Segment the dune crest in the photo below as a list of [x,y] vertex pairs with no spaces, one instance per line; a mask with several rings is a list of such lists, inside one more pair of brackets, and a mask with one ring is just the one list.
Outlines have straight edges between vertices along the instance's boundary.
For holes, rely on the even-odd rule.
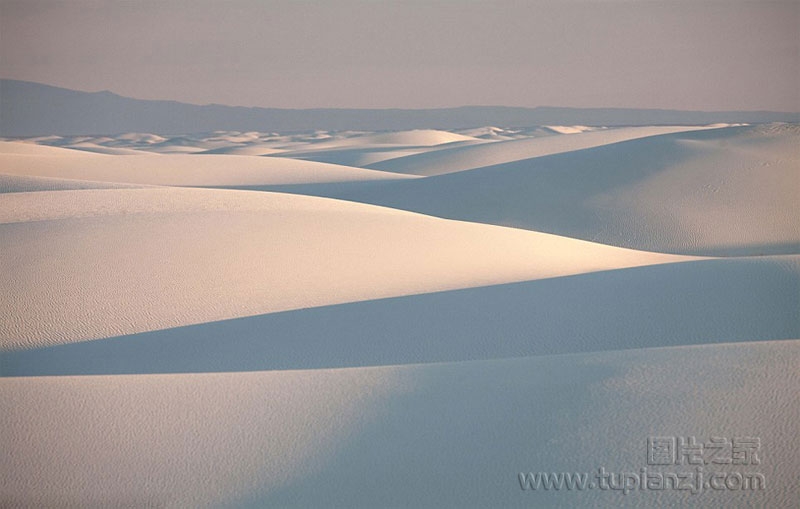
[[[641,250],[711,256],[738,256],[800,253],[800,137],[794,125],[732,127],[652,136],[591,148],[407,181],[365,188],[335,189],[324,186],[299,187],[296,191],[416,211],[440,217],[524,228]],[[467,150],[500,149],[517,141],[463,148]],[[556,139],[573,139],[590,134],[558,135]],[[432,157],[445,151],[426,154]]]
[[[8,247],[2,258],[4,287],[10,289],[11,320],[3,323],[3,347],[24,347],[97,338],[229,318],[331,304],[550,277],[690,259],[686,257],[639,252],[533,232],[439,219],[397,210],[335,200],[284,194],[202,189],[144,188],[88,190],[6,194],[0,205],[0,236]],[[77,277],[81,285],[69,283]]]
[[215,155],[198,155],[193,153],[197,149],[191,148],[192,154],[144,154],[133,156],[114,156],[64,148],[37,146],[19,142],[7,142],[0,145],[0,163],[3,173],[11,175],[153,185],[205,187],[248,185],[277,185],[309,183],[366,181],[409,178],[409,176],[331,164],[274,157]]

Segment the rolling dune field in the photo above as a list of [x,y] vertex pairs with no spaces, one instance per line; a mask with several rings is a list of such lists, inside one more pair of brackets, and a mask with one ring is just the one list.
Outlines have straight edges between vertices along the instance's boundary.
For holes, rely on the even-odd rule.
[[[497,127],[386,132],[338,131],[275,133],[222,131],[176,136],[142,133],[95,136],[43,136],[0,140],[0,447],[0,505],[11,507],[471,507],[678,506],[789,507],[799,499],[800,415],[800,125],[777,124],[620,127],[540,126],[514,131]],[[732,444],[732,462],[653,463],[652,439]],[[587,476],[580,488],[532,488],[536,472]],[[692,485],[658,489],[646,478],[693,474]],[[742,440],[758,460],[742,462]]]

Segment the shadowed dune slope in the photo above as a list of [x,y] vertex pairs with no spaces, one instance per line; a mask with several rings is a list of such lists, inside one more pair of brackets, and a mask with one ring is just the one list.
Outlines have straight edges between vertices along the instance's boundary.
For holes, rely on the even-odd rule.
[[[795,474],[800,466],[796,427],[800,414],[795,402],[800,352],[797,341],[785,341],[652,349],[458,363],[327,370],[169,375],[12,378],[0,379],[0,427],[6,467],[0,470],[0,498],[6,506],[199,507],[600,507],[683,506],[687,505],[789,507],[800,497]],[[697,438],[755,436],[761,440],[759,465],[714,465],[705,471],[759,472],[766,480],[766,489],[733,491],[634,490],[624,496],[618,490],[521,491],[519,472],[599,472],[639,472],[646,466],[647,436],[697,436]],[[666,472],[691,470],[676,465]]]
[[715,256],[738,256],[800,253],[800,126],[796,125],[737,127],[656,136],[588,149],[409,181],[369,185],[292,186],[272,189],[328,196],[410,210],[441,217],[523,228],[641,250]]
[[0,194],[9,193],[49,191],[93,189],[136,188],[149,187],[145,185],[129,184],[109,182],[101,182],[69,179],[65,179],[45,177],[36,177],[13,175],[7,175],[0,173]]
[[677,126],[649,126],[647,127],[633,127],[602,130],[565,135],[539,136],[525,139],[475,145],[460,146],[378,162],[367,167],[387,171],[428,176],[438,175],[548,155],[578,150],[661,134],[707,129],[703,127]]
[[3,353],[1,371],[7,375],[55,375],[229,371],[323,368],[455,361],[739,341],[800,338],[800,256],[695,261],[591,273],[583,275],[360,302],[249,317],[157,331],[130,336]]

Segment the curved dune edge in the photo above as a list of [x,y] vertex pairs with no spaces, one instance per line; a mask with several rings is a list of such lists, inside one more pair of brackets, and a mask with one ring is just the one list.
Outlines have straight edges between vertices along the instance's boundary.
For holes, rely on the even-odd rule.
[[413,130],[371,133],[319,142],[305,146],[310,149],[333,149],[357,146],[361,147],[390,146],[418,146],[423,147],[440,145],[450,143],[479,141],[473,137],[435,129],[417,129]]
[[134,156],[117,156],[70,149],[36,145],[22,142],[0,142],[0,167],[4,174],[33,177],[43,177],[120,183],[174,186],[200,186],[277,185],[388,180],[414,178],[412,176],[312,161],[274,157],[215,154],[152,154],[144,153]]
[[146,185],[91,181],[48,177],[9,175],[0,173],[0,194],[26,192],[53,191],[95,189],[132,188],[151,187]]
[[590,148],[658,135],[718,128],[718,126],[649,126],[610,129],[521,139],[474,145],[460,146],[382,161],[367,166],[374,169],[425,176],[440,175],[511,162]]
[[[800,131],[796,125],[733,127],[647,137],[615,144],[413,180],[392,182],[368,187],[300,186],[286,190],[328,196],[408,210],[445,218],[504,225],[648,251],[711,256],[741,256],[800,253],[800,149]],[[582,135],[558,135],[570,139]],[[501,142],[484,146],[499,147]]]
[[5,247],[0,274],[11,319],[2,323],[3,348],[24,348],[121,335],[204,322],[316,306],[576,274],[627,267],[692,260],[688,257],[633,251],[534,232],[439,219],[403,211],[329,199],[273,193],[199,189],[147,188],[64,191],[6,194],[0,205],[0,239]]
[[116,155],[121,156],[142,155],[146,153],[142,151],[120,147],[113,147],[105,146],[90,142],[82,142],[73,144],[61,146],[65,149],[95,153],[107,155]]
[[250,156],[261,156],[277,154],[283,152],[283,150],[270,147],[268,145],[256,144],[250,144],[252,145],[232,146],[226,146],[213,149],[209,149],[199,153],[204,155],[217,154],[241,155]]
[[15,156],[49,156],[56,157],[61,156],[83,158],[94,158],[102,156],[103,154],[96,153],[46,145],[30,141],[4,141],[0,140],[0,157]]
[[[393,146],[387,146],[359,147],[361,146],[323,149],[315,149],[303,148],[282,153],[281,157],[309,160],[349,166],[366,168],[370,165],[382,161],[433,150],[445,150],[449,144],[444,147],[437,145],[421,147]],[[407,175],[404,173],[396,173],[400,175]]]
[[134,374],[316,369],[463,361],[728,342],[800,338],[800,256],[785,256],[706,260],[670,263],[505,284],[363,301],[236,318],[91,341],[83,341],[25,350],[5,351],[0,358],[0,371],[7,376]]
[[[645,465],[647,436],[759,437],[760,465],[709,467],[705,470],[755,471],[766,477],[766,491],[705,491],[701,496],[678,490],[630,492],[624,500],[632,505],[677,505],[699,500],[712,505],[748,504],[779,507],[791,505],[800,495],[794,474],[800,467],[800,450],[794,436],[800,409],[785,402],[795,400],[800,356],[797,340],[640,350],[457,363],[332,370],[166,375],[17,378],[0,379],[0,424],[5,455],[0,500],[15,507],[69,505],[196,507],[219,506],[372,507],[389,505],[530,507],[531,503],[595,506],[621,494],[598,490],[567,492],[521,492],[517,473],[532,471],[596,472],[600,465],[613,472],[639,472]],[[685,467],[672,466],[661,470],[684,471]]]

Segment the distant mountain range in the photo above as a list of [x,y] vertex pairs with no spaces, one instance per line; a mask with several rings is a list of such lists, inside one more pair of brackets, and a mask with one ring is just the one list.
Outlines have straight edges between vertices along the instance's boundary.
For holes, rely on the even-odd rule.
[[749,111],[706,112],[645,109],[593,108],[472,106],[436,109],[287,109],[188,104],[174,101],[158,101],[127,98],[107,91],[91,93],[66,89],[33,82],[3,79],[0,83],[0,136],[12,137],[18,136],[94,134],[114,134],[130,132],[149,132],[161,134],[195,133],[222,130],[281,132],[320,130],[366,130],[370,131],[420,129],[455,129],[493,125],[505,127],[526,127],[540,125],[574,125],[609,126],[661,124],[680,124],[800,122],[800,113]]

